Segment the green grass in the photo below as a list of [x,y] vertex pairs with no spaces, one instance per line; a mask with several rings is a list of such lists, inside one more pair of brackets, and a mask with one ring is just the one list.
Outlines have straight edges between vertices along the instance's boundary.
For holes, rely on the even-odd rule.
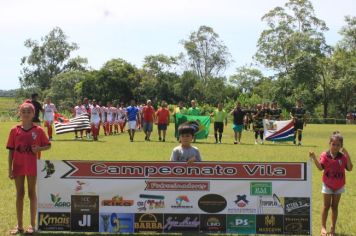
[[[287,143],[283,144],[266,143],[265,145],[254,145],[253,132],[244,132],[242,137],[243,145],[232,145],[233,134],[230,124],[225,130],[222,145],[213,145],[214,139],[210,136],[207,140],[199,141],[194,145],[199,148],[204,161],[256,161],[277,162],[281,161],[292,162],[308,161],[308,151],[313,150],[318,154],[328,148],[328,138],[332,131],[339,130],[344,136],[344,145],[349,151],[352,159],[356,152],[355,140],[356,126],[338,125],[309,125],[305,128],[303,142],[303,146],[299,147]],[[101,136],[99,142],[83,141],[73,141],[73,134],[54,136],[54,141],[50,150],[43,153],[43,159],[60,160],[70,159],[75,160],[108,160],[143,161],[147,160],[168,161],[172,150],[177,144],[173,135],[173,126],[169,125],[168,138],[165,143],[157,142],[156,126],[150,142],[144,142],[143,132],[138,132],[133,143],[129,142],[128,134],[106,137]],[[0,221],[0,235],[6,235],[9,229],[16,225],[15,202],[15,189],[13,181],[7,178],[7,151],[5,147],[9,131],[15,123],[7,122],[1,122],[0,141],[4,145],[0,152],[0,173],[3,178],[0,184],[2,204],[0,204],[0,210],[2,217]],[[356,190],[355,185],[356,171],[347,173],[346,193],[341,198],[337,228],[338,235],[356,235],[356,212],[353,208],[356,197]],[[314,235],[320,234],[320,216],[322,207],[321,180],[322,173],[313,166],[312,221],[312,230]],[[24,217],[25,225],[29,225],[28,202],[26,198]]]
[[14,120],[14,117],[16,117],[16,112],[18,105],[15,98],[7,97],[0,97],[0,121],[5,121]]

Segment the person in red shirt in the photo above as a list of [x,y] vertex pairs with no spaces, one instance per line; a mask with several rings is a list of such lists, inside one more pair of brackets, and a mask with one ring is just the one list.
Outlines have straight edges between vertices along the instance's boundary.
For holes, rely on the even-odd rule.
[[34,232],[36,218],[37,204],[36,187],[37,165],[38,153],[50,148],[50,143],[43,129],[39,126],[32,122],[35,112],[35,108],[28,99],[20,107],[20,116],[22,123],[12,128],[10,132],[6,147],[9,151],[8,160],[9,165],[8,166],[9,171],[8,175],[10,179],[14,179],[16,188],[16,209],[18,225],[8,233],[13,234],[24,233],[23,224],[23,214],[24,194],[25,192],[24,187],[25,177],[27,180],[28,190],[28,194],[30,202],[30,219],[31,223],[25,232],[30,234]]
[[147,100],[147,105],[143,107],[142,111],[143,121],[143,130],[145,134],[145,139],[146,141],[150,141],[150,136],[153,129],[153,122],[155,118],[155,111],[152,105],[152,104],[151,100]]
[[[167,105],[166,101],[162,101],[161,108],[160,107],[156,113],[158,129],[159,141],[161,141],[165,142],[166,132],[168,124],[169,126],[170,113],[168,109],[167,110]],[[163,140],[161,134],[161,133],[163,133]]]
[[[336,223],[338,214],[338,207],[341,196],[341,194],[345,191],[344,187],[345,183],[345,169],[351,171],[353,167],[350,157],[347,151],[343,146],[343,138],[340,133],[337,131],[332,134],[329,143],[329,150],[325,152],[321,153],[319,161],[318,161],[314,152],[309,152],[309,156],[314,162],[316,166],[319,170],[323,170],[323,183],[322,192],[324,195],[324,206],[322,212],[322,224],[321,235],[328,235],[334,236],[335,234]],[[330,206],[332,210],[331,218],[332,223],[330,233],[328,234],[326,228],[326,223]]]

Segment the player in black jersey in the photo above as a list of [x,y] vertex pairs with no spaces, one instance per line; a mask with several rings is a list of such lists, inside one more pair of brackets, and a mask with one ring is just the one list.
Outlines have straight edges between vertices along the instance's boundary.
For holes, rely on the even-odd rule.
[[292,108],[290,115],[294,122],[294,139],[293,143],[296,144],[296,138],[298,134],[298,145],[302,145],[302,135],[303,127],[307,124],[305,123],[306,119],[306,111],[302,106],[302,102],[301,100],[297,100],[296,107]]
[[273,102],[269,111],[269,119],[272,120],[281,120],[282,118],[281,113],[282,115],[282,111],[279,107],[278,109],[278,105],[277,102]]
[[263,123],[263,119],[265,119],[267,114],[265,112],[262,108],[261,104],[257,104],[256,109],[252,114],[253,114],[254,123],[255,139],[255,144],[258,144],[258,137],[260,137],[260,143],[263,144],[263,134],[264,130]]

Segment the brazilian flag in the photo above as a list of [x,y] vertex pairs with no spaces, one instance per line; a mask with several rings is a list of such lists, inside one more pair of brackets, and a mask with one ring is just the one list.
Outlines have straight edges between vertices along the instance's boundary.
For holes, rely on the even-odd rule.
[[[195,134],[196,139],[205,139],[208,137],[210,125],[210,117],[208,116],[198,116],[179,114],[180,113],[176,114],[175,130],[177,131],[179,126],[183,123],[188,122],[189,122],[196,131]],[[176,132],[175,135],[178,139],[178,132]]]

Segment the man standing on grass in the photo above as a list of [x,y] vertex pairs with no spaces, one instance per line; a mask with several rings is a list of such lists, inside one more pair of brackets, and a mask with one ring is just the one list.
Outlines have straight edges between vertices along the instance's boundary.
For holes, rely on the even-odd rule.
[[152,101],[151,100],[147,100],[147,102],[145,106],[142,109],[143,130],[145,134],[145,139],[146,141],[150,141],[150,136],[153,129],[153,122],[155,119],[155,111],[152,105]]
[[294,139],[293,143],[296,144],[296,138],[298,134],[298,146],[302,145],[302,136],[303,128],[306,124],[306,111],[303,107],[302,102],[300,99],[298,99],[296,105],[297,106],[291,109],[290,115],[294,122]]
[[[174,110],[173,114],[174,122],[176,125],[177,121],[176,118],[176,114],[187,114],[187,110],[184,106],[184,105],[183,101],[179,101],[178,105]],[[177,137],[177,141],[179,141],[178,129],[179,128],[175,125],[175,137]]]
[[[225,121],[225,126],[227,126],[227,114],[223,107],[222,103],[218,103],[217,109],[212,113],[210,114],[213,118],[214,116],[214,131],[215,143],[219,143],[221,144],[223,130],[224,128],[224,123]],[[219,133],[219,142],[218,139],[218,131]]]
[[[169,126],[170,113],[168,109],[167,108],[167,103],[166,101],[162,101],[161,106],[156,113],[158,130],[159,140],[160,141],[165,142],[166,132],[168,124]],[[163,140],[161,134],[161,132],[163,135]]]
[[35,111],[33,119],[33,123],[34,123],[40,126],[42,124],[40,124],[41,122],[39,118],[39,113],[41,110],[42,114],[43,114],[44,111],[41,104],[39,103],[37,99],[38,99],[38,95],[37,93],[33,93],[31,96],[31,102],[35,109]]
[[133,142],[134,138],[135,131],[137,122],[140,118],[139,115],[139,111],[137,107],[136,106],[136,102],[133,98],[131,101],[131,105],[126,109],[126,114],[128,121],[128,130],[130,138],[130,141]]
[[239,144],[241,141],[242,132],[244,125],[244,120],[246,116],[247,112],[246,111],[241,109],[241,103],[237,101],[236,106],[230,113],[232,116],[233,114],[233,121],[234,139],[234,144]]
[[201,114],[201,113],[200,109],[196,106],[196,102],[195,100],[191,100],[191,106],[188,110],[188,114],[186,115],[200,116]]

